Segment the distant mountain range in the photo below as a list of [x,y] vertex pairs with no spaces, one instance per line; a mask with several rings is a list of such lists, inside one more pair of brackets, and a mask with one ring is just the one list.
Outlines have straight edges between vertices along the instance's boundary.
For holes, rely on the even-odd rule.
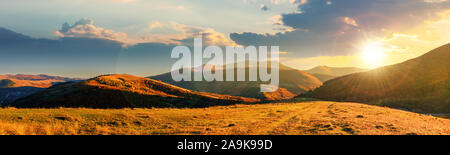
[[336,67],[322,66],[318,66],[311,69],[307,70],[304,71],[311,74],[319,74],[333,76],[337,77],[354,73],[367,71],[367,69],[352,67]]
[[43,74],[37,75],[16,74],[18,75],[0,75],[0,88],[6,88],[27,87],[48,88],[54,84],[71,81],[75,81],[84,80],[81,78],[71,78],[56,76],[51,76]]
[[154,107],[206,107],[214,105],[226,105],[247,102],[256,102],[260,100],[248,98],[199,92],[189,90],[181,88],[155,80],[129,75],[105,75],[80,82],[76,82],[59,84],[46,89],[24,98],[19,99],[10,105],[17,107],[38,108],[76,107],[99,108]]
[[35,75],[20,74],[12,75],[8,74],[6,75],[0,75],[0,79],[10,79],[27,80],[35,81],[48,80],[54,80],[69,81],[80,80],[84,80],[81,78],[72,78],[56,76],[52,76],[43,74]]
[[303,70],[306,72],[316,77],[322,82],[324,82],[334,78],[350,74],[354,73],[367,71],[367,69],[358,68],[354,67],[336,67],[322,66],[318,66],[308,70]]
[[431,51],[417,58],[413,59],[397,64],[383,67],[365,72],[352,74],[330,80],[326,82],[320,87],[316,89],[313,92],[302,96],[307,96],[325,100],[340,101],[346,101],[370,103],[382,106],[387,106],[397,108],[405,109],[418,112],[431,112],[450,113],[450,83],[449,79],[450,57],[450,43]]
[[318,79],[323,83],[327,81],[337,77],[338,76],[327,75],[325,74],[311,73],[310,74]]
[[21,97],[27,96],[43,89],[50,87],[55,84],[67,82],[72,81],[76,81],[83,80],[80,78],[71,78],[55,76],[51,76],[42,74],[38,75],[32,75],[19,74],[15,75],[0,75],[0,105],[10,103]]
[[[287,99],[292,98],[301,93],[306,92],[320,86],[322,84],[319,79],[307,73],[300,70],[294,69],[284,65],[280,64],[279,69],[280,80],[280,84],[279,88],[276,92],[268,93],[260,93],[260,84],[265,84],[269,82],[255,81],[234,82],[226,81],[214,81],[210,82],[206,81],[183,81],[177,82],[173,80],[171,76],[171,72],[155,76],[148,77],[153,79],[158,80],[187,89],[204,92],[208,92],[221,94],[225,94],[229,95],[263,99],[266,100],[274,100]],[[226,74],[225,67],[220,67],[223,71],[225,80]],[[248,65],[246,71],[246,75],[248,80]],[[195,72],[197,69],[190,69]],[[269,71],[272,68],[268,67]],[[235,73],[237,68],[235,67]]]

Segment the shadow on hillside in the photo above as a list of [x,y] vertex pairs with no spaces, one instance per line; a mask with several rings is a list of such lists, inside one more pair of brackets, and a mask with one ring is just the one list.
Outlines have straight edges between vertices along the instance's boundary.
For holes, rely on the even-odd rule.
[[182,98],[180,97],[176,97],[156,95],[148,95],[136,92],[116,90],[114,89],[103,89],[92,86],[73,86],[71,87],[65,87],[54,90],[47,89],[36,93],[25,98],[18,99],[13,103],[5,106],[20,108],[58,108],[62,107],[69,108],[86,108],[109,109],[132,108],[153,108],[151,107],[160,108],[203,108],[213,106],[220,106],[238,104],[257,104],[263,102],[248,102],[230,99],[221,99],[207,96],[203,96],[194,94],[190,95],[186,95]]

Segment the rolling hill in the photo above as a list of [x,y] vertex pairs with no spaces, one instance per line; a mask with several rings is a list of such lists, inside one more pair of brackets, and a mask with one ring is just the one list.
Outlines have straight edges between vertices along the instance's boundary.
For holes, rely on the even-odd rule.
[[27,97],[16,100],[11,106],[31,108],[46,108],[69,107],[104,108],[118,108],[155,107],[205,107],[215,105],[224,105],[247,102],[256,102],[259,100],[248,98],[197,92],[181,88],[155,80],[129,75],[106,75],[79,82],[65,83],[56,85]]
[[365,72],[353,74],[333,79],[326,82],[320,87],[316,89],[311,93],[301,96],[307,96],[325,100],[338,101],[348,101],[369,103],[384,106],[405,109],[418,112],[439,113],[450,113],[450,83],[449,79],[450,57],[450,44],[447,44],[431,51],[417,58],[413,59],[397,64],[380,68]]
[[358,68],[354,67],[336,67],[322,66],[318,66],[308,70],[304,70],[304,72],[306,72],[314,76],[320,80],[323,83],[334,78],[350,74],[355,73],[367,71],[367,69]]
[[22,97],[24,97],[30,95],[46,88],[30,87],[16,87],[14,88],[0,88],[0,106],[4,105],[9,104]]
[[[292,98],[301,93],[306,92],[320,86],[322,83],[315,77],[305,72],[291,68],[287,66],[280,64],[279,69],[280,81],[280,85],[278,90],[274,92],[270,93],[260,93],[260,84],[265,84],[265,82],[259,81],[246,81],[240,82],[220,81],[214,81],[210,82],[204,81],[183,81],[177,82],[172,80],[171,72],[155,76],[148,77],[153,79],[158,80],[187,89],[204,92],[209,92],[213,93],[247,97],[253,98],[257,98],[267,100],[274,100],[287,99]],[[226,74],[225,67],[223,67],[224,78],[225,80]],[[248,78],[248,65],[246,68],[246,74]],[[191,69],[192,71],[196,71],[195,69]]]

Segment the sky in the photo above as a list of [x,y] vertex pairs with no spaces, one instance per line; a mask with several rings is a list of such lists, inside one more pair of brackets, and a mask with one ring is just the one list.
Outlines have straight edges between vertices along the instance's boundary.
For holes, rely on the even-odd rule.
[[0,0],[0,74],[14,74],[18,73],[33,74],[47,74],[76,77],[92,77],[100,74],[119,73],[127,73],[143,76],[149,76],[167,72],[175,60],[169,58],[171,49],[178,45],[191,45],[194,37],[203,37],[204,45],[228,46],[232,45],[279,46],[282,53],[280,57],[281,63],[299,69],[307,69],[321,65],[337,67],[349,67],[372,68],[398,63],[421,55],[435,48],[450,42],[450,1],[444,0],[272,0],[108,0]]

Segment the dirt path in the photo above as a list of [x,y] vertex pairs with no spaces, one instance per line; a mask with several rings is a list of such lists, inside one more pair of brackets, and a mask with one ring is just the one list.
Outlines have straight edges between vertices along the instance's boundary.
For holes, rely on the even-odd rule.
[[281,126],[287,123],[295,118],[301,117],[303,119],[308,119],[309,117],[308,113],[315,110],[319,105],[312,103],[305,103],[300,109],[293,111],[289,112],[288,114],[281,118],[271,123],[267,124],[268,125],[260,130],[255,131],[251,134],[260,135],[262,135],[273,134],[276,129]]

